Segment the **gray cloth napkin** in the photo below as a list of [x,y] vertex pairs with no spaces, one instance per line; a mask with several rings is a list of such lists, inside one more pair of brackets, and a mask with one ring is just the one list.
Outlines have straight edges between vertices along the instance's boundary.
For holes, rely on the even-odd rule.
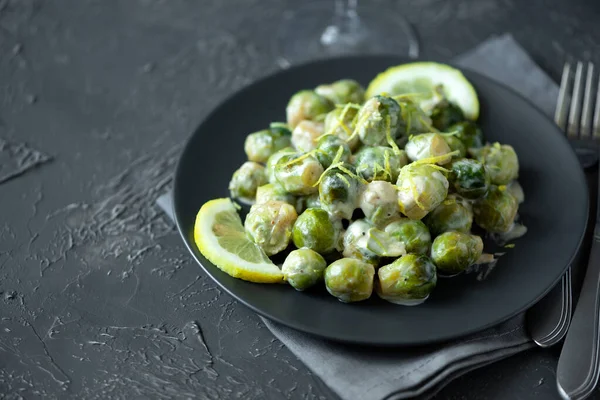
[[[267,328],[335,392],[344,400],[368,400],[417,398],[424,399],[430,398],[453,379],[470,371],[535,346],[525,330],[524,315],[519,315],[497,326],[459,340],[434,346],[411,349],[383,349],[365,348],[330,342],[286,327],[261,317]],[[558,92],[557,85],[539,68],[509,34],[490,38],[454,61],[460,65],[507,84],[531,100],[550,116],[553,112]],[[158,205],[173,219],[171,193],[166,193],[157,200]]]

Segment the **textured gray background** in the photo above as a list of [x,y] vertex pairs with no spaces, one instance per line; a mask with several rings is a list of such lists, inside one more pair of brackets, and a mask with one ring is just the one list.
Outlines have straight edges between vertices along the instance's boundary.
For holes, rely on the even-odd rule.
[[[212,107],[238,88],[278,68],[269,40],[281,11],[298,6],[298,1],[171,0],[0,0],[0,398],[232,398],[255,399],[273,398],[332,399],[331,392],[280,344],[251,312],[220,291],[188,257],[176,233],[152,202],[170,183],[170,175],[184,140]],[[517,0],[409,0],[376,2],[402,11],[418,30],[424,57],[451,58],[494,34],[510,32],[551,76],[558,80],[564,59],[570,57],[600,61],[599,1]],[[536,349],[460,378],[439,394],[438,399],[556,399],[555,370],[558,349]]]

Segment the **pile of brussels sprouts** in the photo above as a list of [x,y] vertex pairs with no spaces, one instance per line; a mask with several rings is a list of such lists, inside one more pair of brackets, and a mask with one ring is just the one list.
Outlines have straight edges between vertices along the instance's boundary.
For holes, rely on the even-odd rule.
[[287,282],[297,290],[304,290],[324,280],[328,292],[343,302],[353,302],[368,299],[374,289],[381,298],[399,304],[418,304],[425,301],[436,285],[438,276],[451,276],[459,274],[475,264],[489,262],[494,257],[483,253],[482,238],[472,233],[473,222],[488,233],[507,235],[514,230],[519,203],[523,201],[523,193],[517,181],[519,166],[517,155],[511,146],[497,143],[486,144],[480,129],[474,122],[465,119],[460,108],[442,99],[426,111],[420,107],[419,95],[377,96],[367,99],[360,84],[352,80],[341,80],[309,90],[302,90],[291,97],[287,106],[287,123],[274,123],[268,128],[248,135],[244,146],[248,159],[233,175],[228,188],[232,197],[252,205],[245,221],[247,235],[270,256],[296,248],[287,254],[281,269]]

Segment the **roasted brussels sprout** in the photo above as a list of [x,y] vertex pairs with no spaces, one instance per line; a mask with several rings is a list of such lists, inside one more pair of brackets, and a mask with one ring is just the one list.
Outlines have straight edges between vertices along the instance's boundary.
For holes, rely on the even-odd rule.
[[294,245],[299,248],[309,248],[320,254],[326,254],[332,251],[338,246],[342,227],[338,221],[332,221],[328,213],[324,209],[309,208],[299,216],[294,225],[292,233],[292,237]]
[[278,183],[288,192],[295,195],[307,195],[315,192],[319,189],[315,186],[324,170],[321,165],[315,157],[309,154],[289,153],[283,155],[276,163],[274,169],[274,175]]
[[376,289],[378,295],[383,299],[396,304],[412,306],[419,304],[425,301],[436,286],[437,280],[436,267],[428,256],[420,254],[408,254],[391,263],[381,267],[378,271],[379,280]]
[[492,186],[486,196],[476,201],[473,207],[474,217],[475,223],[489,232],[494,233],[506,233],[512,228],[516,214],[518,210],[518,203],[514,196],[506,190],[501,190],[500,188]]
[[378,95],[367,100],[360,109],[356,120],[355,129],[362,143],[369,146],[374,146],[385,145],[397,138],[398,132],[400,108],[397,102],[391,98]]
[[317,143],[317,149],[315,153],[316,157],[324,168],[328,168],[333,162],[341,148],[341,156],[337,161],[344,162],[350,161],[351,151],[348,145],[345,141],[334,135],[327,135],[320,138]]
[[390,222],[400,218],[397,190],[396,186],[388,182],[382,181],[374,181],[366,185],[365,189],[360,197],[360,207],[365,215],[366,219],[370,221],[374,226],[380,229],[384,227]]
[[439,130],[444,131],[448,129],[451,126],[464,120],[465,120],[464,114],[460,108],[456,105],[447,101],[442,101],[435,106],[432,111],[431,114],[432,125]]
[[266,163],[270,156],[279,151],[291,145],[291,134],[290,130],[283,126],[274,123],[270,128],[249,134],[245,140],[244,149],[249,160],[261,163]]
[[437,133],[427,133],[425,134],[419,134],[410,137],[405,147],[406,153],[408,157],[411,161],[424,160],[431,159],[432,163],[436,163],[442,165],[448,163],[452,157],[450,154],[451,150],[448,144],[442,135]]
[[348,228],[344,234],[343,241],[344,248],[343,253],[344,257],[355,258],[377,266],[382,257],[397,257],[407,253],[403,243],[398,241],[386,232],[373,227],[373,225],[364,219],[360,219],[353,222]]
[[246,230],[254,242],[260,246],[265,252],[269,256],[280,252],[288,246],[294,224],[298,216],[294,207],[290,204],[278,201],[270,201],[262,204],[256,204],[252,206],[246,218],[244,226]]
[[359,137],[356,135],[352,136],[354,128],[353,122],[358,112],[357,108],[347,104],[344,108],[337,108],[328,113],[324,122],[324,132],[338,137],[346,142],[352,151],[356,150],[356,149],[360,143]]
[[466,233],[450,231],[437,236],[432,245],[431,256],[439,272],[446,275],[455,275],[462,272],[471,265],[475,264],[482,254],[483,250],[483,240],[478,236]]
[[432,242],[430,233],[426,225],[421,220],[413,220],[406,218],[404,218],[397,221],[392,222],[385,227],[385,232],[394,239],[404,244],[407,253],[422,254],[428,254]]
[[359,197],[362,190],[362,184],[354,172],[352,166],[348,164],[344,164],[337,167],[333,166],[322,174],[318,188],[321,207],[328,212],[338,218],[350,219],[355,209],[358,208]]
[[254,202],[256,194],[257,188],[267,183],[267,178],[265,168],[256,162],[248,161],[243,164],[239,169],[235,171],[229,183],[229,190],[232,197],[246,203],[250,204]]
[[427,164],[412,163],[406,166],[401,169],[397,184],[398,188],[398,199],[400,210],[402,213],[411,219],[421,219],[430,211],[439,205],[447,197],[449,183],[445,176],[435,165]]
[[508,145],[502,145],[498,143],[491,144],[478,149],[474,149],[470,152],[480,160],[484,165],[486,170],[489,175],[491,183],[497,185],[506,185],[518,178],[519,166],[518,158],[512,146]]
[[323,279],[325,270],[327,266],[325,259],[319,253],[307,248],[291,251],[286,258],[282,266],[282,272],[288,283],[298,291],[303,291],[314,285]]
[[453,153],[457,152],[459,153],[452,156],[452,160],[463,159],[467,154],[467,150],[465,146],[461,140],[454,134],[442,134],[444,139]]
[[437,236],[445,232],[451,231],[455,231],[467,233],[470,232],[473,220],[473,213],[471,205],[467,202],[453,195],[449,195],[442,203],[428,214],[423,220],[426,225],[433,236]]
[[482,163],[472,159],[461,159],[453,162],[450,168],[449,181],[456,192],[463,197],[472,200],[483,197],[488,191],[490,184],[490,180],[485,168]]
[[256,204],[261,204],[266,203],[270,201],[279,201],[294,205],[296,204],[296,198],[285,190],[279,183],[270,183],[265,185],[258,187],[256,193]]
[[463,121],[449,127],[447,130],[449,132],[453,132],[463,143],[467,149],[476,148],[483,146],[484,142],[483,134],[481,130],[474,122],[470,121]]
[[344,80],[339,80],[330,84],[326,84],[320,85],[315,88],[316,93],[328,99],[335,104],[357,103],[359,104],[363,103],[365,92],[362,86],[356,81],[349,79],[342,79]]
[[401,150],[396,152],[391,147],[377,146],[375,147],[364,147],[357,152],[354,158],[354,162],[357,174],[368,182],[380,180],[381,181],[396,182],[400,169],[406,165],[408,161],[405,151]]
[[375,271],[373,266],[360,260],[349,258],[343,258],[334,262],[327,267],[325,271],[325,282],[328,292],[343,302],[354,302],[368,299],[372,293]]
[[266,163],[266,173],[269,183],[278,183],[275,177],[275,166],[281,157],[287,154],[294,154],[295,150],[291,147],[287,147],[280,150],[275,153],[269,157]]
[[302,120],[313,120],[317,117],[330,111],[334,108],[334,104],[331,101],[311,90],[301,90],[292,96],[288,103],[286,110],[287,122],[291,129],[294,129]]
[[308,152],[316,148],[318,139],[324,132],[324,126],[322,122],[318,122],[305,120],[299,123],[294,129],[292,133],[291,142],[295,149],[304,152]]

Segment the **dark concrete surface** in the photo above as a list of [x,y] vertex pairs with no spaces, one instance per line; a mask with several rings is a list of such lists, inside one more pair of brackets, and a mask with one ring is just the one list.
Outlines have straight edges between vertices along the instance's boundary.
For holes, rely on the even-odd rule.
[[[184,141],[198,123],[222,99],[249,82],[278,68],[270,41],[281,11],[299,6],[298,1],[250,0],[0,0],[0,398],[77,398],[324,399],[335,398],[323,382],[309,372],[250,312],[216,287],[191,260],[170,223],[153,204],[156,197],[171,184],[170,176]],[[518,0],[409,0],[377,2],[401,10],[418,30],[424,57],[449,58],[470,48],[493,34],[510,32],[556,80],[567,57],[600,62],[600,3],[596,1]],[[471,373],[452,382],[436,398],[440,399],[559,399],[554,385],[558,349],[536,349]],[[208,172],[198,171],[199,185]]]

